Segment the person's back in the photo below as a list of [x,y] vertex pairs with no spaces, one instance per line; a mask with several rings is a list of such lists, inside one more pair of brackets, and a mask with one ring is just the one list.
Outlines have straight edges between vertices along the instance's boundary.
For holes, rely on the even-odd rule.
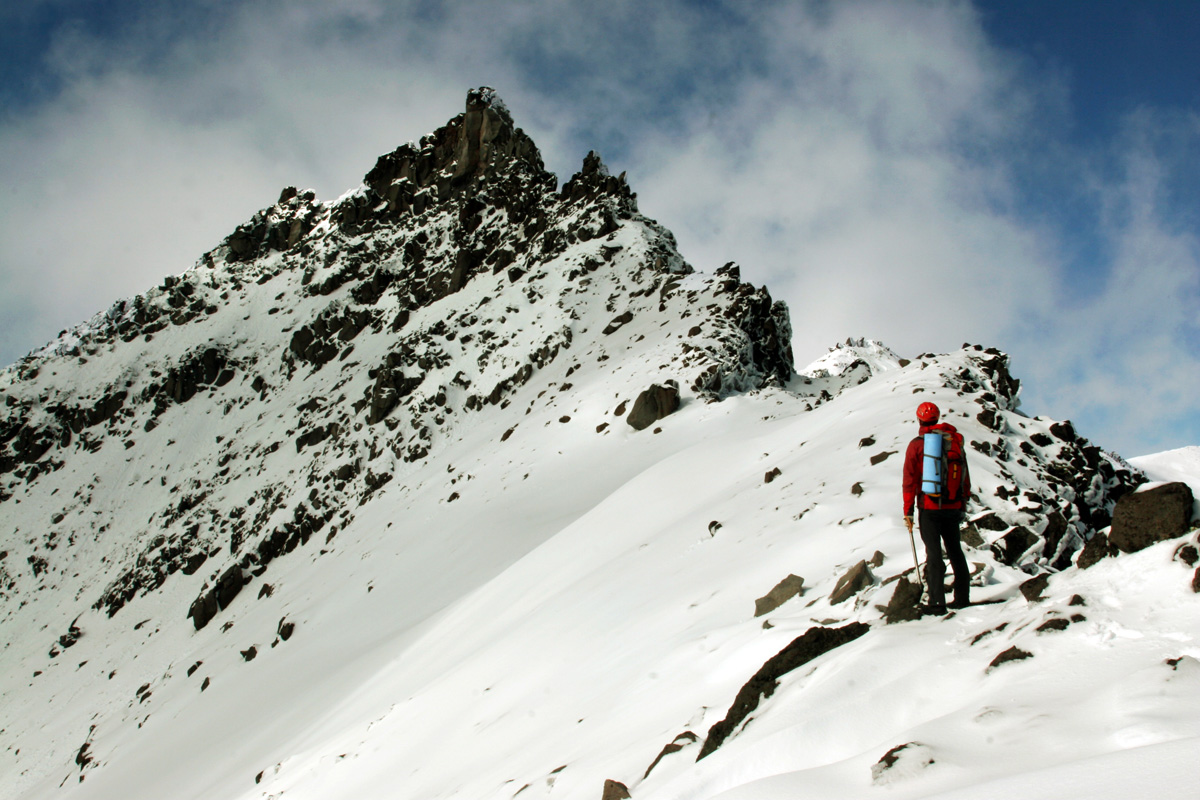
[[[951,424],[939,423],[940,411],[932,402],[924,402],[918,408],[919,435],[909,443],[904,463],[903,480],[903,496],[905,524],[911,534],[913,526],[913,513],[917,511],[921,537],[926,549],[925,577],[928,596],[927,611],[941,614],[945,609],[943,546],[954,572],[954,607],[969,606],[969,566],[962,551],[959,531],[970,492],[970,477],[961,445],[961,436]],[[942,469],[936,495],[922,489],[925,476],[925,436],[931,433],[942,435],[943,439],[950,439],[955,449],[955,469]]]

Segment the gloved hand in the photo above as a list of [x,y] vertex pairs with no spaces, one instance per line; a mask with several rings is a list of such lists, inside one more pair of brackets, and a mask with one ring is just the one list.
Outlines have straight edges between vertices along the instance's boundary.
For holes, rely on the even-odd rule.
[[904,520],[907,531],[911,534],[913,530],[913,516],[905,516]]

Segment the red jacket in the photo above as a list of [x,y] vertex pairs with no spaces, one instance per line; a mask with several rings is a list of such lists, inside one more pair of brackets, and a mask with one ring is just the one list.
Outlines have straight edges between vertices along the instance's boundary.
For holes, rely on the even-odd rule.
[[[940,432],[957,433],[956,429],[947,422],[931,425],[922,425],[919,430],[919,435],[910,442],[906,453],[903,472],[903,499],[905,516],[912,516],[916,497],[920,494],[923,466],[923,436],[930,432]],[[939,505],[923,495],[922,507],[926,509],[941,509],[960,510],[965,507],[965,500],[970,496],[971,488],[969,471],[964,458],[962,484],[960,500]]]

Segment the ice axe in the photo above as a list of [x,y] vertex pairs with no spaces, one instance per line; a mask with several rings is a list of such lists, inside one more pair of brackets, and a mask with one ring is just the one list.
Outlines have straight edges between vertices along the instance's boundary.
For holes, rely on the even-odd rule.
[[905,524],[908,531],[914,560],[915,570],[919,585],[924,589],[923,580],[921,576],[921,572],[917,552],[915,545],[915,538],[913,531],[912,516],[905,516]]

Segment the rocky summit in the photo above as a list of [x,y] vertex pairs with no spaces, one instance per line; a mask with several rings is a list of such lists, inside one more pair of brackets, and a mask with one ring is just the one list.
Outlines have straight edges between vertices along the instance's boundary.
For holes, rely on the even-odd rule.
[[[965,539],[979,592],[1010,605],[1053,596],[1090,542],[1089,576],[1193,536],[1189,493],[1170,529],[1128,556],[1107,542],[1117,504],[1147,479],[1061,422],[1025,415],[1006,355],[980,346],[904,359],[876,341],[851,338],[802,371],[794,367],[788,309],[729,264],[704,275],[685,262],[670,232],[642,214],[624,175],[612,176],[594,152],[561,187],[493,90],[470,91],[464,112],[430,135],[381,156],[356,189],[331,202],[291,187],[182,273],[101,313],[0,373],[1,784],[5,797],[352,797],[679,796],[667,788],[723,768],[776,708],[766,698],[850,648],[885,646],[884,631],[919,625],[920,588],[900,520],[899,473],[916,403],[933,398],[965,436],[975,487]],[[868,760],[862,780],[878,782],[936,746],[895,741]],[[961,647],[1026,628],[999,617],[974,619]],[[897,717],[896,736],[920,721]]]

